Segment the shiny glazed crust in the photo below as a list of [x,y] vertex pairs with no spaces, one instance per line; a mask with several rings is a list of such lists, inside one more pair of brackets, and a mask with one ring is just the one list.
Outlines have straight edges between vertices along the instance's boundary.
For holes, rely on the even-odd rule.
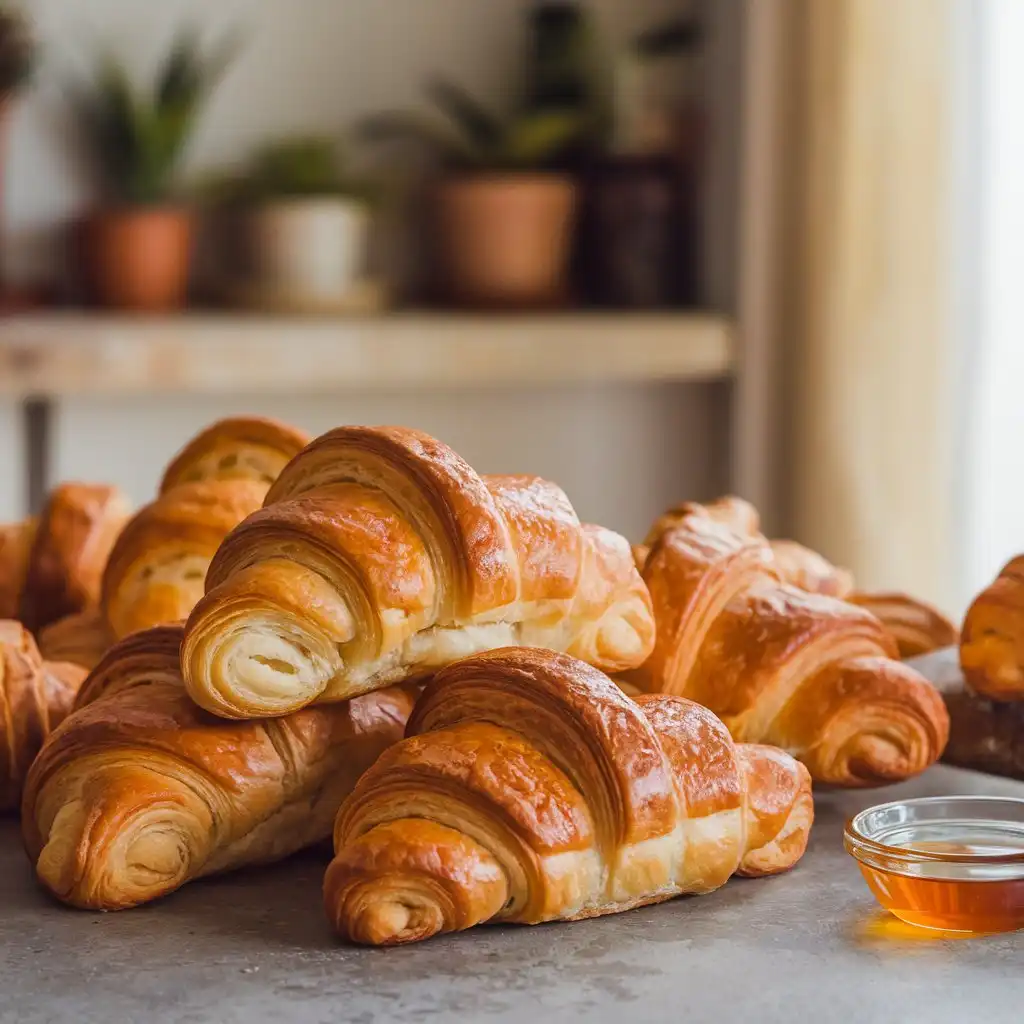
[[184,621],[203,593],[207,569],[220,543],[245,517],[260,508],[266,489],[261,483],[244,479],[229,479],[179,485],[140,510],[122,531],[109,557],[102,581],[102,606],[115,638],[158,625]]
[[41,630],[37,638],[40,653],[48,661],[73,663],[91,671],[115,641],[101,608],[92,608],[63,618]]
[[411,694],[393,688],[344,704],[311,709],[275,721],[232,723],[206,715],[186,697],[178,668],[181,627],[163,627],[130,636],[109,651],[84,686],[74,714],[50,737],[32,766],[25,788],[21,819],[26,847],[41,883],[62,901],[81,908],[111,910],[134,906],[167,894],[193,878],[246,865],[274,861],[329,836],[336,811],[363,770],[389,745],[401,738],[412,703]]
[[159,493],[164,494],[177,486],[205,481],[228,480],[249,480],[268,489],[285,466],[311,439],[304,432],[278,421],[257,417],[234,417],[218,421],[199,433],[170,462],[161,481]]
[[46,737],[69,712],[74,696],[86,673],[81,667],[65,663],[49,663],[43,661],[30,634],[19,622],[0,620],[0,812],[14,810],[19,806],[23,783],[29,767]]
[[652,546],[668,531],[677,526],[689,516],[696,515],[709,519],[743,537],[765,541],[770,547],[776,571],[781,579],[809,592],[844,598],[854,590],[853,576],[848,570],[834,565],[818,553],[792,540],[782,539],[768,541],[760,532],[760,518],[755,506],[735,496],[725,496],[705,504],[687,502],[674,507],[660,517],[651,528],[643,545],[634,549],[638,567],[641,571]]
[[657,642],[650,660],[629,680],[649,691],[675,694],[699,701],[721,717],[738,741],[770,743],[803,760],[816,780],[843,786],[865,786],[901,780],[922,771],[939,757],[948,736],[948,717],[938,694],[918,673],[896,660],[896,643],[874,615],[847,602],[807,592],[781,580],[773,553],[761,537],[741,536],[708,517],[692,513],[662,535],[646,560],[644,575],[652,596],[657,623]]
[[959,643],[960,635],[956,626],[936,608],[928,603],[901,593],[864,593],[856,592],[845,599],[868,610],[880,620],[897,644],[900,657],[905,659],[919,656],[941,648],[953,646]]
[[206,594],[189,617],[181,658],[189,695],[209,711],[227,717],[242,718],[280,714],[314,702],[342,700],[404,679],[422,677],[464,656],[508,645],[543,646],[568,652],[612,672],[639,665],[654,646],[650,600],[624,538],[599,527],[580,524],[565,494],[554,484],[529,476],[481,477],[447,446],[421,433],[401,428],[345,427],[316,439],[285,469],[266,497],[265,507],[227,536],[209,569]]
[[968,610],[963,626],[960,651],[961,665],[968,684],[978,694],[999,701],[1014,701],[1024,699],[1024,554],[1014,558],[1003,568],[995,581],[978,595]]
[[116,487],[66,482],[52,491],[40,517],[31,548],[17,616],[33,633],[67,615],[93,607],[98,603],[102,575],[110,552],[129,514],[128,501]]
[[390,749],[364,776],[340,810],[335,827],[335,857],[325,877],[326,913],[340,934],[351,941],[379,945],[406,943],[492,921],[531,923],[601,916],[685,894],[706,893],[724,884],[733,874],[764,875],[790,869],[804,852],[814,812],[808,771],[787,755],[771,748],[734,744],[723,724],[705,709],[685,699],[647,695],[633,702],[600,672],[569,656],[541,649],[510,648],[467,659],[442,670],[426,688],[410,720],[405,741]]

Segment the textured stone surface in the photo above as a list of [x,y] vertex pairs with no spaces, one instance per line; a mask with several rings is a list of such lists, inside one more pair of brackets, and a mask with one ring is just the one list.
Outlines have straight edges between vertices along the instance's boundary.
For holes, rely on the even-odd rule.
[[0,1020],[30,1024],[142,1021],[193,1024],[200,1022],[437,1022],[657,1021],[720,1024],[736,1021],[799,1024],[1019,1022],[1024,998],[1024,933],[958,941],[927,939],[880,914],[841,842],[844,819],[859,808],[900,795],[975,792],[1024,796],[1024,785],[938,767],[916,782],[882,792],[822,795],[810,852],[793,874],[766,881],[734,881],[718,893],[586,922],[530,928],[486,928],[397,950],[365,950],[342,946],[329,932],[319,903],[323,858],[308,854],[282,866],[195,884],[155,906],[101,916],[62,909],[36,890],[12,823],[0,825]]

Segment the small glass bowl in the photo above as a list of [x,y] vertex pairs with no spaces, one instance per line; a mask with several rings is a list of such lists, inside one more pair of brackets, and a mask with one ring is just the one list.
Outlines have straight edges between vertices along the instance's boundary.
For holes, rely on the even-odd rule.
[[1008,931],[1024,927],[1024,799],[964,796],[904,800],[875,806],[856,815],[845,826],[844,847],[855,858],[873,894],[883,907],[911,925],[953,932],[984,933]]

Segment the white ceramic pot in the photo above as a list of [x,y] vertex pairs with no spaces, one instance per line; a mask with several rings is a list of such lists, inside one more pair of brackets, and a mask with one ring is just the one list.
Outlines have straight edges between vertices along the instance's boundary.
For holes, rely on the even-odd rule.
[[299,302],[328,303],[344,300],[353,290],[364,272],[369,218],[366,206],[358,201],[341,198],[326,197],[288,200],[268,204],[251,213],[250,233],[255,271],[260,284],[275,293]]

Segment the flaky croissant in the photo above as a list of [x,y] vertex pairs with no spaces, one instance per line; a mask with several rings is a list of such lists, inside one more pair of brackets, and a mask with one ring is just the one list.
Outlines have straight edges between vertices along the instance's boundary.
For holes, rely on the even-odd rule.
[[116,487],[75,483],[65,483],[55,488],[49,496],[34,532],[19,601],[19,618],[33,633],[63,617],[95,606],[98,602],[102,575],[111,549],[129,514],[129,503]]
[[335,827],[335,856],[325,876],[326,912],[340,934],[353,941],[378,945],[405,943],[494,920],[527,924],[594,917],[720,887],[735,873],[756,876],[787,870],[803,855],[814,813],[808,771],[783,752],[768,747],[734,744],[723,724],[704,708],[681,698],[645,695],[633,702],[600,672],[566,655],[540,649],[510,648],[470,658],[444,669],[428,684],[410,720],[405,741],[388,750],[363,777],[341,809]]
[[902,593],[871,593],[855,592],[845,599],[867,609],[879,619],[896,642],[901,658],[913,658],[944,647],[955,646],[959,641],[959,632],[955,625],[938,609],[926,602]]
[[85,670],[72,664],[44,662],[30,634],[19,622],[0,620],[0,813],[18,808],[26,774],[43,741],[70,710],[75,694],[86,674]]
[[256,417],[233,417],[218,421],[199,433],[172,459],[163,476],[159,493],[164,494],[177,486],[205,481],[228,480],[249,480],[268,488],[284,467],[310,440],[309,436],[300,430],[274,420]]
[[102,583],[102,607],[112,631],[117,638],[154,626],[184,621],[204,592],[205,574],[220,543],[245,517],[260,508],[267,488],[262,483],[241,478],[179,485],[140,510],[121,532],[108,560]]
[[164,627],[132,635],[111,649],[84,685],[74,714],[50,737],[32,766],[25,786],[22,819],[26,847],[41,883],[62,901],[82,908],[112,910],[134,906],[167,894],[192,879],[254,863],[272,862],[329,836],[336,811],[361,773],[393,742],[401,738],[413,697],[400,689],[389,689],[346,703],[304,710],[288,717],[260,722],[228,722],[204,714],[186,696],[177,666],[181,627]]
[[635,549],[638,566],[641,570],[651,548],[668,530],[672,529],[691,515],[699,515],[716,522],[742,537],[764,540],[770,548],[777,573],[783,580],[809,592],[844,598],[854,590],[853,575],[846,569],[834,565],[818,553],[794,541],[786,539],[767,540],[760,532],[760,516],[753,504],[734,496],[726,496],[705,504],[687,502],[672,508],[656,520],[642,545]]
[[998,701],[1024,700],[1024,554],[1009,560],[992,583],[977,596],[969,608],[963,625],[960,649],[960,661],[966,681],[975,693]]
[[92,608],[63,618],[41,630],[38,635],[37,640],[40,652],[46,660],[56,662],[69,662],[91,671],[113,644],[115,639],[101,609]]
[[0,620],[16,619],[20,611],[21,598],[28,569],[29,558],[37,527],[37,522],[33,517],[17,523],[0,524]]
[[652,596],[657,623],[657,642],[650,660],[629,679],[649,691],[677,694],[700,702],[720,716],[738,741],[763,742],[778,746],[804,761],[815,780],[846,786],[864,786],[895,781],[918,773],[939,758],[948,736],[948,717],[939,695],[919,674],[896,659],[896,644],[876,617],[850,603],[807,592],[780,580],[772,553],[762,538],[741,536],[708,517],[692,513],[661,536],[646,561],[644,575]]
[[479,476],[450,448],[424,434],[401,428],[344,427],[318,438],[290,463],[272,487],[263,510],[250,517],[226,538],[209,569],[206,594],[189,617],[181,656],[186,685],[195,702],[218,715],[241,718],[281,714],[316,701],[339,701],[404,679],[420,677],[463,656],[507,645],[543,646],[566,651],[611,672],[639,665],[653,647],[653,622],[649,598],[624,539],[600,527],[580,524],[565,494],[554,484],[528,476]]

